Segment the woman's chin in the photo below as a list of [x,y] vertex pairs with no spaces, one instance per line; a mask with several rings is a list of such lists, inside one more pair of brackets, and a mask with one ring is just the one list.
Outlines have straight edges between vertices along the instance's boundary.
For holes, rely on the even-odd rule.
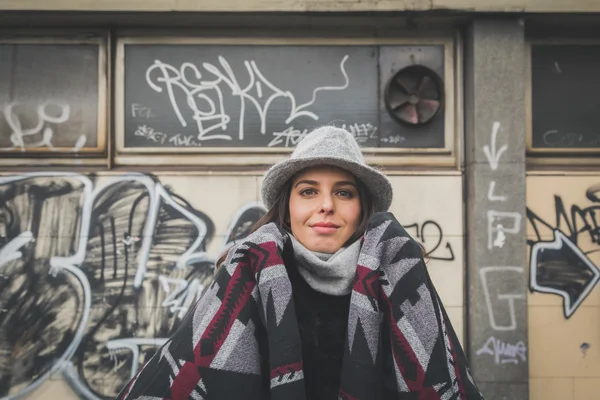
[[305,245],[306,248],[311,251],[322,253],[332,254],[338,251],[342,246],[336,243],[329,243],[317,240],[316,240],[307,246]]

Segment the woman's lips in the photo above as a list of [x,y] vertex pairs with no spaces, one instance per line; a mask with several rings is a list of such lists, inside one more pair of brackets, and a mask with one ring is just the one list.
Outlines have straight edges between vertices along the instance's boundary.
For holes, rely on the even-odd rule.
[[316,233],[321,234],[327,235],[334,234],[339,228],[340,227],[336,225],[331,223],[316,223],[311,226],[311,227]]
[[316,232],[320,234],[326,234],[324,235],[331,234],[332,234],[336,232],[338,228],[337,227],[329,226],[330,227],[324,226],[313,226],[312,229]]

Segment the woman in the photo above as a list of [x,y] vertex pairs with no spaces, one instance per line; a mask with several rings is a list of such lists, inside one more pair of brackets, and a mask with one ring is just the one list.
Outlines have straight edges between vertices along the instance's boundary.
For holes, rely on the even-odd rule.
[[462,350],[425,267],[419,246],[388,211],[392,198],[392,187],[385,175],[366,165],[355,139],[346,130],[328,126],[313,131],[299,143],[289,159],[275,165],[266,173],[262,186],[262,198],[269,211],[249,236],[233,246],[221,260],[215,280],[173,336],[123,390],[117,399],[296,399],[300,400],[359,399],[483,399],[469,373]]

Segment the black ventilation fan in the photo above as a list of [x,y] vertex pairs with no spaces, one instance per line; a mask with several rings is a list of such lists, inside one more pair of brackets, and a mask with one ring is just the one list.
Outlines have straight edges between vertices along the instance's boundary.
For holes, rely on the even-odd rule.
[[395,121],[405,124],[416,126],[425,124],[432,120],[442,107],[443,87],[441,78],[431,69],[421,65],[413,65],[402,69],[392,76],[387,85],[385,92],[385,104],[388,112]]

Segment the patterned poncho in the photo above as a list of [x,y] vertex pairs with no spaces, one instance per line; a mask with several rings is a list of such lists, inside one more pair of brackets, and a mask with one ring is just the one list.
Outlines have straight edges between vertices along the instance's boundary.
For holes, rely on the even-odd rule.
[[[120,393],[118,400],[198,399],[305,400],[301,343],[293,301],[291,284],[282,259],[282,250],[287,237],[273,223],[262,227],[232,248],[210,287],[186,318],[179,329]],[[483,399],[472,379],[462,350],[424,264],[420,247],[390,213],[378,213],[372,217],[363,239],[351,295],[346,341],[339,398],[343,400],[383,400],[388,398],[418,400]]]

